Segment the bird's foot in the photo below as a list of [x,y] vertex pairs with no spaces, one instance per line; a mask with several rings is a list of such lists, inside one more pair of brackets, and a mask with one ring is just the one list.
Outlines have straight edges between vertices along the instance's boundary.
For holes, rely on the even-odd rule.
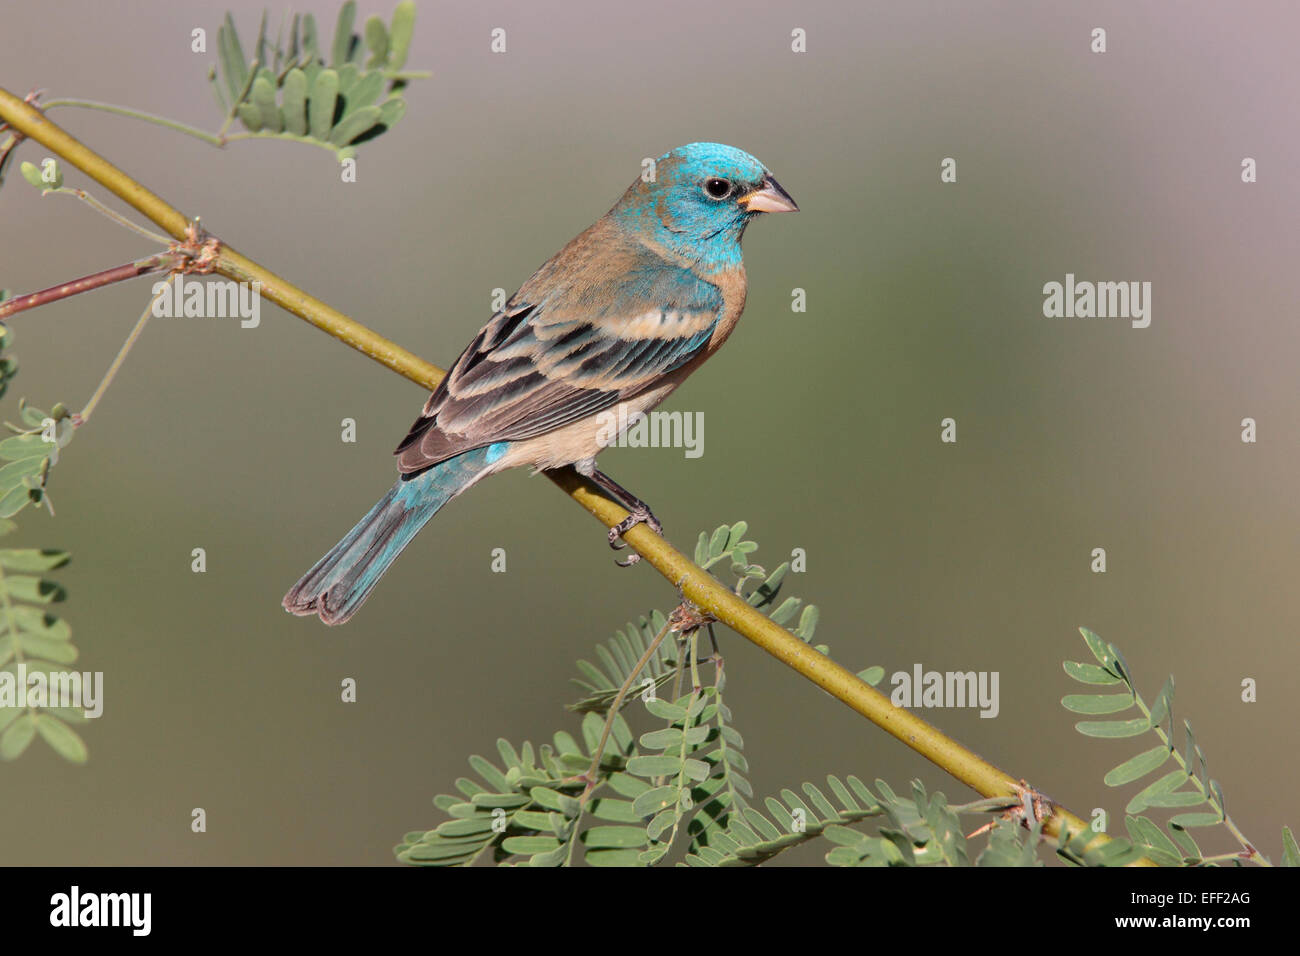
[[[628,545],[621,537],[633,527],[639,524],[645,524],[657,534],[662,532],[662,525],[649,509],[643,505],[631,510],[628,517],[610,529],[608,535],[609,544],[612,549],[620,550]],[[631,553],[625,561],[616,560],[616,564],[623,567],[629,567],[641,561],[640,554]]]

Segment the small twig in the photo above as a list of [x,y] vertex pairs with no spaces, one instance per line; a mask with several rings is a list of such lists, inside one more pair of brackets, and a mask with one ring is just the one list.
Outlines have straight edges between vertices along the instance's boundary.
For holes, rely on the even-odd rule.
[[207,234],[196,220],[187,227],[185,240],[177,242],[158,237],[170,247],[168,251],[108,269],[37,292],[13,298],[0,303],[0,322],[13,314],[139,276],[165,272],[189,274],[208,274],[215,270],[221,247],[220,240]]
[[111,284],[144,275],[170,271],[175,261],[175,255],[171,252],[158,254],[108,269],[43,290],[4,301],[0,306],[0,322],[15,314],[75,295],[101,288]]
[[60,187],[56,189],[46,189],[42,191],[42,195],[70,195],[85,202],[98,212],[109,218],[118,224],[144,237],[162,245],[168,245],[172,242],[168,237],[149,230],[134,223],[112,210],[97,200],[83,189],[68,187]]
[[163,117],[142,111],[116,105],[88,100],[62,98],[49,101],[40,105],[41,111],[62,107],[74,107],[108,112],[155,124],[202,140],[217,147],[223,146],[223,139],[218,135]]
[[98,387],[80,414],[74,414],[71,419],[77,428],[87,423],[91,415],[107,389],[112,382],[130,350],[142,332],[155,305],[163,296],[168,294],[168,289],[165,287],[153,296],[130,333]]
[[615,719],[630,688],[641,671],[649,662],[663,640],[672,628],[672,622],[670,618],[655,636],[638,662],[629,673],[609,709],[600,741],[594,752],[591,766],[580,779],[586,780],[586,787],[580,799],[580,804],[585,804],[598,780],[599,766]]

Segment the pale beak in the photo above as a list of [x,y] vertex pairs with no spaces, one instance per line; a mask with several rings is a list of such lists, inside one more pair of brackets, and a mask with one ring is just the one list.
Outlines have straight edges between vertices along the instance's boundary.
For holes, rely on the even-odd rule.
[[749,212],[763,212],[770,213],[798,211],[798,207],[793,199],[769,173],[765,178],[761,187],[742,196],[737,201]]

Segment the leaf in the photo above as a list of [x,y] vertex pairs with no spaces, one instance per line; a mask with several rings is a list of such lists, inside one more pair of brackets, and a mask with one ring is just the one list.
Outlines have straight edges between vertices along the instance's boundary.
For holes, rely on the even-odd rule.
[[709,554],[710,558],[719,556],[723,553],[730,533],[730,528],[726,525],[720,525],[714,532],[709,543]]
[[364,75],[358,83],[347,94],[346,112],[350,114],[364,107],[370,106],[375,103],[383,89],[384,77],[380,71],[374,70]]
[[72,763],[85,763],[88,758],[88,750],[83,740],[74,730],[61,720],[46,713],[36,717],[36,728],[44,739],[57,754]]
[[400,97],[394,97],[385,101],[380,107],[382,125],[387,129],[391,129],[404,115],[407,107],[405,100]]
[[471,800],[472,807],[476,809],[485,809],[490,810],[499,808],[509,810],[524,806],[531,802],[531,796],[521,793],[506,793],[502,794],[482,793],[474,796]]
[[473,817],[444,821],[433,831],[437,836],[450,838],[475,836],[492,832],[494,820],[490,814],[480,814]]
[[344,146],[366,132],[380,121],[381,113],[378,107],[368,106],[344,117],[334,129],[329,133],[329,141],[335,145]]
[[[1202,805],[1207,802],[1206,796],[1196,791],[1179,791],[1176,792],[1157,794],[1149,798],[1148,803],[1151,807],[1166,808],[1178,808]],[[1186,779],[1182,771],[1178,772]]]
[[227,13],[223,26],[218,29],[218,53],[232,104],[238,102],[248,81],[248,68],[231,14]]
[[66,596],[64,589],[56,583],[31,575],[7,575],[4,580],[12,598],[32,603],[46,604],[63,600]]
[[49,571],[63,566],[71,559],[68,552],[53,550],[29,549],[0,549],[0,567],[8,571]]
[[339,83],[338,94],[340,99],[346,100],[358,82],[361,72],[355,63],[349,62],[338,68]]
[[680,745],[683,737],[683,730],[673,727],[645,733],[641,736],[639,742],[641,747],[647,750],[664,750],[670,747],[676,747]]
[[405,65],[413,32],[416,13],[416,6],[413,0],[404,0],[395,8],[392,20],[389,41],[388,69],[399,72]]
[[310,12],[303,15],[302,28],[302,47],[307,59],[314,61],[320,58],[318,32],[314,18]]
[[530,793],[533,800],[541,806],[570,818],[578,816],[579,804],[577,800],[548,787],[539,786],[531,788]]
[[366,21],[363,31],[367,48],[372,52],[367,64],[368,68],[382,67],[387,61],[389,48],[389,38],[387,29],[381,18],[376,15],[372,15]]
[[1185,860],[1200,860],[1203,856],[1202,852],[1190,834],[1179,828],[1170,827],[1168,832],[1170,837],[1178,846]]
[[1125,738],[1139,735],[1150,730],[1150,723],[1146,717],[1120,721],[1084,721],[1076,723],[1076,729],[1081,733],[1088,736],[1099,738]]
[[1065,672],[1074,679],[1082,683],[1097,685],[1112,685],[1122,683],[1121,679],[1097,665],[1070,661],[1066,661],[1063,665]]
[[645,828],[640,826],[598,826],[586,830],[580,837],[580,841],[589,848],[644,848],[647,843],[647,834]]
[[683,720],[688,715],[685,707],[656,698],[644,702],[645,709],[652,715],[658,718],[676,722]]
[[19,644],[26,655],[64,665],[72,664],[79,657],[77,648],[67,643],[29,634],[20,634],[18,638]]
[[352,42],[356,8],[355,0],[348,0],[342,6],[339,13],[333,40],[331,66],[338,68],[348,61]]
[[819,618],[819,609],[814,605],[808,605],[804,609],[795,633],[805,641],[810,642],[814,634]]
[[0,468],[0,488],[12,488],[20,485],[26,487],[23,479],[40,475],[45,470],[47,458],[41,456],[23,458],[9,463]]
[[1122,786],[1140,778],[1157,769],[1169,759],[1171,752],[1166,745],[1162,744],[1124,762],[1107,773],[1104,778],[1104,784],[1114,787]]
[[513,789],[499,769],[484,758],[478,755],[472,755],[467,759],[471,766],[492,788],[493,792],[506,792]]
[[14,707],[4,707],[0,709],[0,736],[15,721],[24,715],[25,710]]
[[512,836],[505,839],[502,844],[502,848],[510,853],[524,855],[540,854],[556,850],[561,846],[559,842],[555,837],[541,836]]
[[20,172],[29,184],[38,189],[43,190],[47,188],[47,184],[43,181],[40,168],[28,161],[23,161],[20,165]]
[[1126,826],[1134,843],[1147,848],[1146,854],[1155,862],[1164,865],[1182,865],[1183,853],[1157,825],[1148,818],[1129,816],[1126,820]]
[[283,83],[283,104],[282,111],[285,129],[288,133],[298,136],[307,134],[306,106],[307,86],[306,74],[300,69],[296,67],[289,70]]
[[1208,782],[1208,789],[1218,807],[1221,817],[1226,816],[1226,802],[1223,796],[1221,788],[1216,780],[1210,779]]
[[1113,663],[1114,659],[1110,652],[1109,645],[1091,630],[1085,627],[1080,627],[1079,630],[1093,655],[1101,665],[1110,669],[1109,665]]
[[309,124],[311,137],[323,141],[328,139],[334,120],[339,80],[338,73],[331,69],[323,69],[317,76],[312,86],[309,104]]
[[802,602],[797,597],[789,597],[774,611],[769,615],[772,621],[780,625],[784,626],[793,616]]
[[639,755],[629,759],[627,766],[628,772],[646,778],[661,776],[675,775],[681,768],[681,760],[670,756],[646,755]]
[[1216,813],[1187,813],[1174,816],[1169,822],[1171,826],[1187,829],[1214,825],[1220,822],[1220,816]]
[[661,786],[647,791],[636,798],[633,802],[634,813],[640,818],[651,817],[667,808],[673,807],[679,797],[677,788],[670,786]]
[[33,457],[49,457],[56,447],[56,443],[45,441],[41,433],[34,433],[14,436],[0,441],[0,456],[12,460],[16,460]]
[[276,133],[282,132],[284,127],[283,121],[279,108],[276,103],[276,90],[274,84],[263,75],[259,75],[253,82],[250,97],[252,103],[260,113],[261,128]]
[[0,518],[8,518],[19,512],[31,502],[30,490],[23,485],[19,485],[4,493],[0,500]]
[[643,823],[642,818],[635,813],[632,801],[604,797],[593,799],[591,803],[591,813],[593,817],[618,823]]
[[1147,808],[1151,799],[1171,792],[1183,783],[1186,779],[1185,772],[1180,769],[1171,771],[1149,785],[1133,797],[1126,808],[1126,813],[1136,814]]
[[1076,713],[1092,715],[1101,715],[1121,712],[1132,707],[1135,699],[1131,693],[1096,695],[1067,695],[1061,699],[1061,703],[1066,709]]
[[1284,826],[1282,831],[1283,841],[1283,849],[1282,866],[1289,867],[1300,867],[1300,847],[1289,827]]
[[1174,677],[1170,674],[1151,708],[1150,720],[1153,727],[1161,724],[1169,714],[1175,690]]
[[11,724],[0,737],[0,759],[9,760],[15,759],[25,751],[35,737],[36,731],[36,718],[30,713],[20,717]]
[[885,670],[883,666],[877,665],[858,672],[857,676],[870,686],[874,687],[878,686],[885,675]]

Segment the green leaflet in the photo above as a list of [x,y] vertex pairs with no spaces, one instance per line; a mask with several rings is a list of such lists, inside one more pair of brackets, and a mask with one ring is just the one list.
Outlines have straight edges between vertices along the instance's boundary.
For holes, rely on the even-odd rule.
[[364,28],[364,35],[366,47],[370,52],[370,57],[367,61],[367,68],[383,67],[387,62],[389,50],[389,37],[387,29],[383,21],[376,15],[372,15],[366,21]]
[[394,10],[388,45],[388,65],[391,70],[399,71],[404,67],[413,33],[416,10],[416,6],[413,0],[403,0]]
[[40,714],[35,719],[35,726],[41,737],[49,744],[52,749],[67,761],[78,764],[85,763],[88,758],[88,750],[83,740],[74,730],[61,720],[48,714]]
[[338,73],[332,69],[324,69],[317,74],[311,90],[308,113],[310,134],[315,139],[326,140],[333,125],[339,82]]
[[[29,679],[36,673],[44,673],[44,684],[49,692],[67,683],[56,679],[78,658],[78,650],[71,642],[71,628],[50,607],[66,598],[66,589],[42,575],[68,563],[68,552],[28,548],[16,549],[0,548],[0,670],[15,678],[22,664]],[[43,707],[0,707],[0,759],[15,759],[27,750],[37,735],[68,762],[84,763],[89,755],[85,743],[67,721],[85,722],[84,708],[62,707],[58,697],[47,697]],[[45,412],[19,404],[25,422],[38,427],[49,418]],[[5,442],[22,442],[21,451],[40,435],[21,435]],[[12,521],[0,522],[0,536],[16,528]],[[23,458],[0,470],[0,480],[9,468],[34,459]],[[30,496],[31,488],[19,483],[15,491]],[[50,454],[51,443],[41,442],[42,454]],[[11,469],[6,480],[31,480],[15,477]],[[38,462],[48,463],[49,458],[36,458]],[[11,341],[7,335],[2,341],[5,346]],[[59,424],[66,424],[61,413]],[[4,509],[11,514],[18,508]],[[75,706],[83,701],[68,701]]]
[[1103,781],[1109,786],[1121,786],[1143,777],[1162,766],[1171,757],[1171,750],[1164,744],[1155,747],[1124,762],[1107,773]]
[[1107,721],[1083,721],[1076,723],[1076,729],[1081,733],[1087,736],[1102,738],[1125,738],[1139,735],[1151,729],[1151,724],[1147,718],[1135,718],[1129,720]]
[[355,19],[356,5],[355,0],[346,0],[339,10],[334,36],[330,64],[337,69],[349,61],[351,50],[354,42],[353,27]]
[[1289,827],[1283,827],[1283,853],[1282,866],[1295,867],[1300,866],[1300,846],[1298,846],[1293,834]]
[[[366,19],[363,39],[355,34],[356,4],[350,0],[339,9],[328,65],[322,55],[315,21],[311,14],[292,17],[287,37],[267,38],[264,13],[251,61],[247,60],[232,17],[228,14],[218,31],[216,64],[210,72],[218,97],[251,134],[289,137],[332,149],[341,161],[355,154],[355,146],[390,130],[403,116],[407,106],[401,95],[414,73],[396,77],[390,62],[398,56],[404,65],[414,26],[414,3],[400,3],[394,13],[391,31],[377,15]],[[36,185],[46,189],[51,185],[40,181],[40,169],[34,169]]]
[[[1137,707],[1150,716],[1121,720],[1077,722],[1079,732],[1089,737],[1119,739],[1153,733],[1160,742],[1123,762],[1105,774],[1104,783],[1116,787],[1139,781],[1173,760],[1178,766],[1151,782],[1130,799],[1126,808],[1131,850],[1161,865],[1195,865],[1203,856],[1187,830],[1227,822],[1226,803],[1219,783],[1208,776],[1206,756],[1196,741],[1189,721],[1183,720],[1184,738],[1181,752],[1174,739],[1173,703],[1176,686],[1174,677],[1169,675],[1150,708],[1144,703],[1121,651],[1085,627],[1079,631],[1098,664],[1066,662],[1065,671],[1078,682],[1092,684],[1123,684],[1129,693],[1108,695],[1067,695],[1061,702],[1071,712],[1098,715]],[[1058,850],[1064,858],[1087,865],[1109,865],[1131,858],[1130,849],[1085,851],[1066,842]],[[1150,809],[1167,810],[1206,807],[1204,811],[1179,813],[1167,820],[1168,832],[1151,819],[1136,815]],[[1244,858],[1256,853],[1243,842]]]
[[1061,699],[1061,703],[1066,709],[1076,713],[1090,715],[1101,715],[1121,712],[1132,707],[1134,700],[1132,694],[1124,694],[1094,695],[1067,695]]

